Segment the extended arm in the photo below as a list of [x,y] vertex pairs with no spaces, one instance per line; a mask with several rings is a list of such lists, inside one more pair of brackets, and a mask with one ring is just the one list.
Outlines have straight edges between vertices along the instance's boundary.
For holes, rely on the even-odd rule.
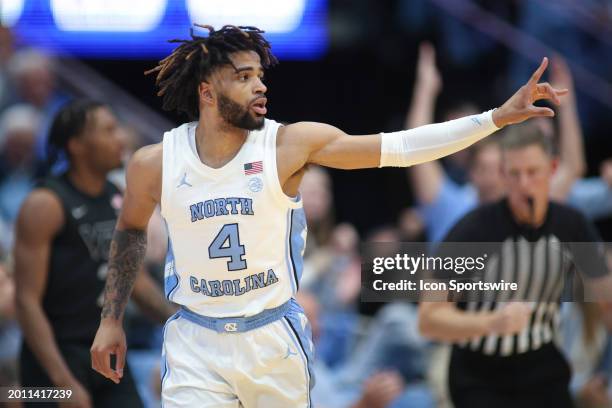
[[[302,122],[287,126],[280,135],[280,145],[294,162],[291,166],[292,174],[298,171],[306,164],[311,163],[342,169],[350,169],[389,166],[405,167],[430,160],[434,160],[462,149],[483,138],[496,130],[509,124],[519,123],[533,117],[543,116],[554,117],[554,113],[550,108],[534,107],[533,102],[543,99],[550,99],[557,103],[559,95],[565,94],[568,90],[555,90],[548,84],[537,84],[549,61],[545,59],[528,82],[497,110],[441,123],[393,133],[351,137],[335,127],[317,123]],[[291,143],[295,148],[285,146]]]
[[[92,367],[106,377],[118,383],[122,375],[125,362],[126,345],[125,336],[122,327],[123,314],[139,270],[142,268],[146,247],[146,230],[149,219],[159,201],[161,186],[161,144],[140,149],[132,158],[127,170],[127,184],[122,209],[111,244],[109,265],[100,326],[91,349]],[[117,362],[115,371],[110,368],[110,354],[115,354]]]

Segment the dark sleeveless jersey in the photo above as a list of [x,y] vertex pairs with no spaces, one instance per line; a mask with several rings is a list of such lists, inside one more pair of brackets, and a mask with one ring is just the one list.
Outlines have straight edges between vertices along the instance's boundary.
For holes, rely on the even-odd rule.
[[62,204],[65,222],[63,227],[58,233],[52,243],[49,264],[47,284],[43,299],[43,308],[53,329],[55,337],[59,342],[75,342],[89,344],[93,341],[99,324],[110,244],[122,198],[118,189],[108,181],[102,193],[96,197],[89,196],[78,190],[69,180],[67,175],[45,179],[39,186],[53,191],[59,198]]

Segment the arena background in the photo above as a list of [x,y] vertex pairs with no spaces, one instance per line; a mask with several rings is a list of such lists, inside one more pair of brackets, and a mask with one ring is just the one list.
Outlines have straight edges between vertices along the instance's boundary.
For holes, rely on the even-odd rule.
[[[316,0],[315,26],[322,24],[315,40],[322,52],[281,58],[281,64],[267,73],[269,117],[288,122],[304,120],[320,121],[337,126],[351,134],[359,134],[400,129],[411,97],[418,46],[421,41],[429,41],[437,47],[438,64],[444,83],[436,109],[438,121],[447,108],[469,101],[483,110],[497,106],[507,98],[543,56],[560,52],[580,74],[575,79],[584,133],[589,175],[598,174],[600,162],[608,157],[612,149],[612,140],[608,135],[612,119],[607,113],[612,107],[610,77],[612,58],[610,35],[610,2],[594,1],[585,3],[529,1],[367,0]],[[402,170],[384,170],[351,172],[332,171],[337,221],[351,221],[362,233],[382,224],[394,222],[399,210],[411,202],[410,191]],[[105,50],[111,57],[81,57],[82,61],[176,123],[184,119],[161,110],[160,99],[156,97],[152,78],[144,77],[143,72],[153,66],[157,60],[139,58],[137,52],[125,59],[126,51]],[[27,38],[54,48],[53,37],[43,40],[32,33],[40,22],[39,12],[27,11],[37,2],[25,1],[24,13],[35,14],[30,20],[15,23]],[[172,14],[184,2],[168,0],[166,14]],[[159,135],[143,135],[147,140],[160,140],[161,130]],[[608,85],[606,89],[592,79],[593,75]],[[76,52],[87,55],[96,53],[90,49]],[[182,37],[188,36],[188,29],[185,25]],[[93,39],[90,47],[98,47]]]
[[[472,102],[483,110],[498,106],[507,98],[542,57],[527,45],[519,52],[513,51],[492,36],[479,31],[475,22],[455,17],[437,1],[415,1],[329,0],[327,25],[330,47],[320,59],[304,61],[285,60],[267,73],[269,117],[288,122],[307,120],[332,124],[351,134],[363,134],[400,129],[412,95],[418,46],[421,41],[431,41],[437,48],[438,64],[444,83],[437,107],[437,121],[445,110],[459,102]],[[382,224],[394,223],[400,210],[411,203],[411,193],[404,171],[400,169],[345,171],[332,170],[336,220],[353,222],[363,234]],[[570,2],[551,2],[556,4],[536,1],[542,18],[538,32],[528,34],[545,42],[549,49],[566,56],[572,63],[598,74],[610,84],[612,76],[612,43],[605,37],[611,34],[612,21],[610,15],[603,17],[593,32],[585,32],[565,14]],[[610,105],[603,104],[581,88],[594,86],[577,78],[576,83],[579,107],[588,106],[581,110],[589,175],[598,175],[600,162],[610,156],[612,149]],[[160,101],[155,95],[152,78],[143,77],[142,72],[154,66],[155,60],[101,60],[87,59],[86,63],[177,123],[185,119],[162,112]],[[478,1],[473,4],[502,21],[520,29],[527,2],[503,1]],[[564,36],[554,36],[557,31],[570,32],[579,38],[580,51],[563,41]],[[447,40],[455,31],[445,30],[445,24],[454,24],[464,38],[448,45]],[[449,2],[467,6],[473,2],[465,1]],[[594,19],[597,10],[584,9]],[[511,70],[520,70],[522,77],[512,74]],[[605,9],[606,1],[599,6]]]

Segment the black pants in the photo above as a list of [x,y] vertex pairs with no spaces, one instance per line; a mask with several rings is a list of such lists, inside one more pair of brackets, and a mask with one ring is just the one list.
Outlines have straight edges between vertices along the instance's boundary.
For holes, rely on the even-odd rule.
[[452,350],[449,372],[449,387],[452,400],[456,408],[540,408],[544,407],[567,408],[574,407],[569,388],[571,372],[565,359],[554,344],[547,344],[537,350],[507,357],[487,356],[480,353],[456,347]]
[[[96,408],[115,408],[132,407],[139,408],[143,406],[127,364],[124,370],[124,374],[119,384],[114,383],[92,369],[91,364],[89,346],[81,344],[59,344],[60,351],[73,375],[88,391]],[[53,386],[46,372],[24,343],[20,357],[20,375],[21,385],[25,387],[49,387]],[[24,407],[41,408],[57,408],[57,403],[42,403],[25,403]]]

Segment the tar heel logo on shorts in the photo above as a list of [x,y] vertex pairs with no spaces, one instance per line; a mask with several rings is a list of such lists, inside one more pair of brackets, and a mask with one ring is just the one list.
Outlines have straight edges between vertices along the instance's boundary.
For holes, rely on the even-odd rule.
[[237,323],[233,322],[229,322],[231,323],[226,323],[224,326],[224,330],[227,332],[235,332],[238,330],[238,326]]
[[263,181],[258,177],[251,177],[253,178],[249,179],[248,184],[250,191],[255,192],[260,192],[263,188]]

